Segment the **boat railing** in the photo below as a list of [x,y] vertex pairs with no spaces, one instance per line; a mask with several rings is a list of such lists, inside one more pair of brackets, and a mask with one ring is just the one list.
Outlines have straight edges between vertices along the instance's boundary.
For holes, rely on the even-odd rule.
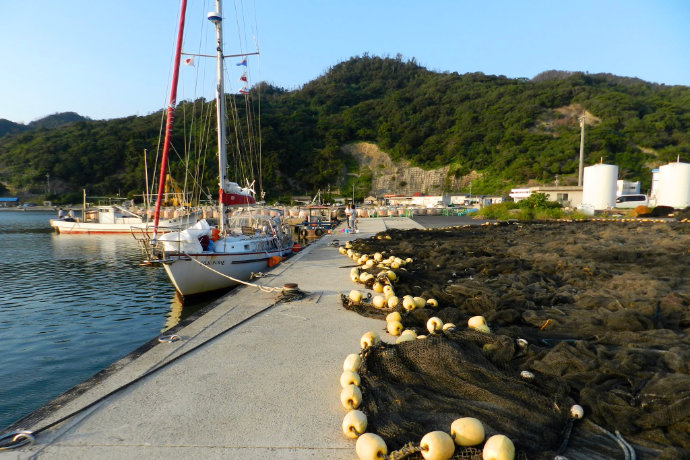
[[[144,228],[132,226],[130,227],[130,231],[133,237],[138,243],[144,260],[143,264],[163,263],[167,261],[165,251],[163,246],[159,240],[154,241],[153,236],[153,226]],[[166,233],[179,229],[173,228],[159,227],[158,228],[161,233]],[[180,253],[181,243],[180,238],[177,239],[178,247],[178,253]],[[175,240],[169,241],[168,243],[173,242],[174,244]]]

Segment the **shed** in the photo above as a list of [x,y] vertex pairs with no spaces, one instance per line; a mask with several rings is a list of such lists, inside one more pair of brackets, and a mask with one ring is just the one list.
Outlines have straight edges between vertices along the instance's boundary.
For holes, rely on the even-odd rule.
[[5,207],[12,206],[16,206],[18,203],[18,198],[16,197],[0,197],[0,206]]

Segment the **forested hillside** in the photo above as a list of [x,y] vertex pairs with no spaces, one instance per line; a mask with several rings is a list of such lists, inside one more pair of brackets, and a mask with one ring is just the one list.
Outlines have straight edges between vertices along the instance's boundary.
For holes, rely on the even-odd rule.
[[[466,74],[430,72],[413,61],[365,56],[350,59],[331,68],[324,75],[292,92],[264,84],[252,88],[251,99],[261,98],[262,169],[263,183],[269,197],[346,185],[347,171],[358,173],[356,164],[339,147],[358,140],[375,143],[395,160],[405,159],[426,169],[449,165],[455,177],[478,171],[484,178],[473,186],[476,192],[500,192],[530,181],[549,183],[557,177],[563,182],[577,175],[580,138],[579,118],[586,109],[586,164],[602,162],[619,165],[621,178],[643,181],[643,188],[649,186],[652,168],[678,158],[690,162],[690,87],[667,86],[606,74],[548,71],[530,80],[471,73]],[[80,120],[54,128],[41,126],[0,137],[0,182],[11,190],[41,193],[48,173],[57,193],[79,193],[84,186],[92,193],[142,193],[144,181],[144,149],[155,152],[161,121],[161,112],[142,117],[135,116],[107,121]],[[177,116],[174,142],[181,144],[184,133],[194,129],[186,117]],[[209,190],[214,190],[215,162],[211,160],[201,176]],[[181,108],[206,112],[212,102],[184,102]],[[174,156],[172,170],[180,173],[180,160]],[[214,150],[202,154],[212,160]]]
[[36,128],[56,128],[78,121],[88,120],[88,118],[79,115],[73,112],[66,112],[51,115],[44,117],[39,120],[34,121],[26,125],[8,120],[4,119],[0,119],[0,137],[1,137],[7,134],[17,133]]

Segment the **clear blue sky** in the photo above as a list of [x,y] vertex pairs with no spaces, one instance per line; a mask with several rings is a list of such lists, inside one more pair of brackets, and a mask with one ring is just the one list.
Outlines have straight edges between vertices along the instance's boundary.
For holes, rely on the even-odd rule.
[[[402,0],[293,0],[241,0],[225,3],[226,24],[235,23],[234,9],[243,10],[245,48],[238,48],[228,41],[226,53],[253,49],[252,34],[257,36],[262,58],[249,58],[250,83],[263,80],[292,90],[319,76],[339,62],[364,53],[381,56],[401,54],[434,71],[471,72],[530,78],[547,69],[612,73],[658,83],[690,85],[690,0],[471,0],[430,0],[425,2]],[[0,118],[25,123],[56,112],[72,111],[96,119],[150,114],[165,105],[179,1],[175,0],[36,0],[32,1],[0,0]],[[189,13],[196,15],[202,0],[189,0]],[[203,20],[190,18],[190,31]],[[232,31],[225,36],[230,40],[238,34]]]

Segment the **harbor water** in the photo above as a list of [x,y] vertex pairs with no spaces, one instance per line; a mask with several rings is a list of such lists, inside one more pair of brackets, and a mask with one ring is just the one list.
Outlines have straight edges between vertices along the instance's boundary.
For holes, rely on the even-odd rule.
[[157,336],[163,331],[208,304],[212,299],[196,299],[194,304],[183,304],[161,268],[138,266],[142,258],[136,241],[129,235],[104,236],[96,235],[58,235],[48,226],[55,213],[41,212],[1,211],[0,216],[0,352],[0,429],[23,417]]

